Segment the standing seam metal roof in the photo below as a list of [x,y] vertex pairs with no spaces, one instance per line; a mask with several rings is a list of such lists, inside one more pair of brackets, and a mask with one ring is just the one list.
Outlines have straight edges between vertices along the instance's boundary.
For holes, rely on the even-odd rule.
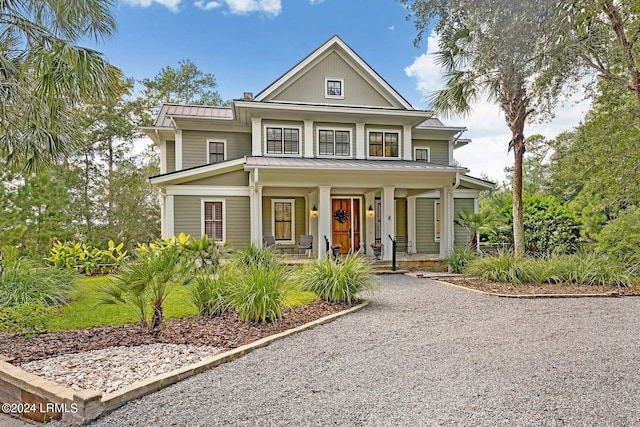
[[193,105],[163,104],[163,105],[154,124],[157,127],[172,127],[171,118],[173,116],[177,116],[198,118],[211,119],[209,118],[220,119],[233,119],[233,112],[231,108],[227,107]]

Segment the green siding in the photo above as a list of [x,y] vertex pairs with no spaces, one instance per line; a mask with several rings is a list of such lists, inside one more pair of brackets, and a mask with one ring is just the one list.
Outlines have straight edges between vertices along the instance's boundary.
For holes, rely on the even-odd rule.
[[[470,234],[460,225],[454,224],[454,246],[464,246],[468,244],[470,238]],[[474,199],[454,199],[454,208],[455,216],[459,211],[466,210],[472,213],[474,210]]]
[[406,198],[400,198],[395,200],[396,204],[396,209],[395,213],[396,219],[396,236],[407,236],[407,202]]
[[189,185],[207,185],[230,186],[249,186],[249,173],[245,171],[241,170],[222,174],[218,176],[205,178],[188,182]]
[[[295,199],[295,231],[294,240],[299,242],[299,236],[307,233],[305,199],[302,197],[296,197]],[[272,200],[277,199],[286,200],[292,198],[282,197],[263,197],[262,207],[263,215],[262,214],[263,222],[263,235],[273,235],[272,212]]]
[[183,130],[182,136],[183,152],[183,169],[208,164],[208,148],[206,143],[208,139],[226,140],[226,160],[230,160],[242,158],[246,155],[251,155],[251,136],[249,133],[217,132]]
[[439,254],[440,248],[439,242],[434,241],[434,199],[416,198],[416,242],[415,246],[418,253],[425,254]]
[[[388,107],[400,107],[400,105],[394,105],[389,102],[336,52],[332,52],[309,70],[281,92],[274,95],[272,99],[280,101],[307,102],[318,104],[331,104]],[[344,79],[344,99],[325,98],[325,78]]]
[[413,139],[413,148],[422,148],[429,147],[430,151],[430,162],[433,163],[443,165],[449,165],[449,145],[448,141],[424,140],[417,140]]
[[209,200],[225,200],[226,236],[228,241],[232,247],[239,249],[246,247],[250,242],[250,233],[249,222],[250,216],[249,197],[224,197],[218,198],[212,197],[190,196],[174,196],[174,231],[177,236],[182,232],[192,235],[195,239],[201,237],[202,221],[202,199]]
[[167,168],[167,172],[171,172],[175,171],[175,142],[173,141],[166,141],[166,154]]

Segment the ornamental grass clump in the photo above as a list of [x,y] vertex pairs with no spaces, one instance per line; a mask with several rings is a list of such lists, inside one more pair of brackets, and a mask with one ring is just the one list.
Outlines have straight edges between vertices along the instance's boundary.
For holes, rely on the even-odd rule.
[[521,283],[518,272],[518,268],[522,257],[516,257],[506,251],[493,256],[476,258],[469,262],[465,270],[465,274],[478,277],[485,281],[512,283]]
[[315,260],[306,266],[302,267],[298,277],[302,288],[314,292],[322,299],[329,302],[340,302],[351,303],[357,301],[356,293],[371,292],[378,286],[377,278],[373,273],[371,264],[362,257],[356,254],[348,254],[342,263],[337,263],[327,258]]
[[220,272],[216,275],[205,273],[200,273],[196,275],[193,281],[193,285],[190,289],[192,302],[198,309],[200,316],[210,317],[220,315],[231,308],[231,291],[229,286],[230,280],[223,267]]
[[284,264],[281,258],[270,250],[262,247],[252,245],[245,249],[235,254],[226,277],[226,282],[230,284],[231,305],[239,314],[242,321],[274,321],[281,318],[287,292],[291,286],[290,271]]
[[454,248],[447,256],[446,261],[452,273],[463,273],[468,263],[476,256],[473,250],[468,246],[460,246]]

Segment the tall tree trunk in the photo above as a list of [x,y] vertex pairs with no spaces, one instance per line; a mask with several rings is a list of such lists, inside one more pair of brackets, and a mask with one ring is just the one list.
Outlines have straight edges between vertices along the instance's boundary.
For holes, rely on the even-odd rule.
[[[114,186],[113,182],[114,162],[114,152],[113,139],[109,137],[108,142],[108,160],[107,158],[108,166],[108,206],[107,210],[108,218],[109,233],[113,233],[114,220],[113,216],[114,206]],[[115,236],[112,237],[115,239]]]
[[519,135],[513,134],[512,146],[515,159],[513,175],[512,192],[513,222],[514,252],[515,256],[523,256],[525,252],[524,225],[523,204],[522,196],[523,182],[523,158],[525,150],[524,136],[521,131]]

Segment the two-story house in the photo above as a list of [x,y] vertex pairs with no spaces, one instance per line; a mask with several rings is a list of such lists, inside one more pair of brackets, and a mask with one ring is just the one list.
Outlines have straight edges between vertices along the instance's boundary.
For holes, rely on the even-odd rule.
[[362,250],[372,254],[371,243],[378,241],[383,244],[382,259],[390,259],[392,255],[391,237],[401,236],[411,242],[411,252],[444,257],[456,244],[467,244],[468,236],[462,228],[454,224],[455,211],[462,209],[476,210],[479,193],[494,186],[490,183],[467,175],[468,169],[454,165],[454,149],[471,142],[460,138],[464,128],[444,126],[430,111],[416,110],[341,39],[334,36],[254,97],[248,93],[228,107],[164,104],[154,125],[143,129],[160,149],[161,174],[150,179],[161,191],[162,236],[170,236],[184,232],[196,237],[205,235],[240,249],[251,243],[262,244],[263,236],[272,236],[283,246],[294,246],[302,235],[313,235],[313,255],[320,257],[326,254],[325,240],[342,246],[342,252]]

